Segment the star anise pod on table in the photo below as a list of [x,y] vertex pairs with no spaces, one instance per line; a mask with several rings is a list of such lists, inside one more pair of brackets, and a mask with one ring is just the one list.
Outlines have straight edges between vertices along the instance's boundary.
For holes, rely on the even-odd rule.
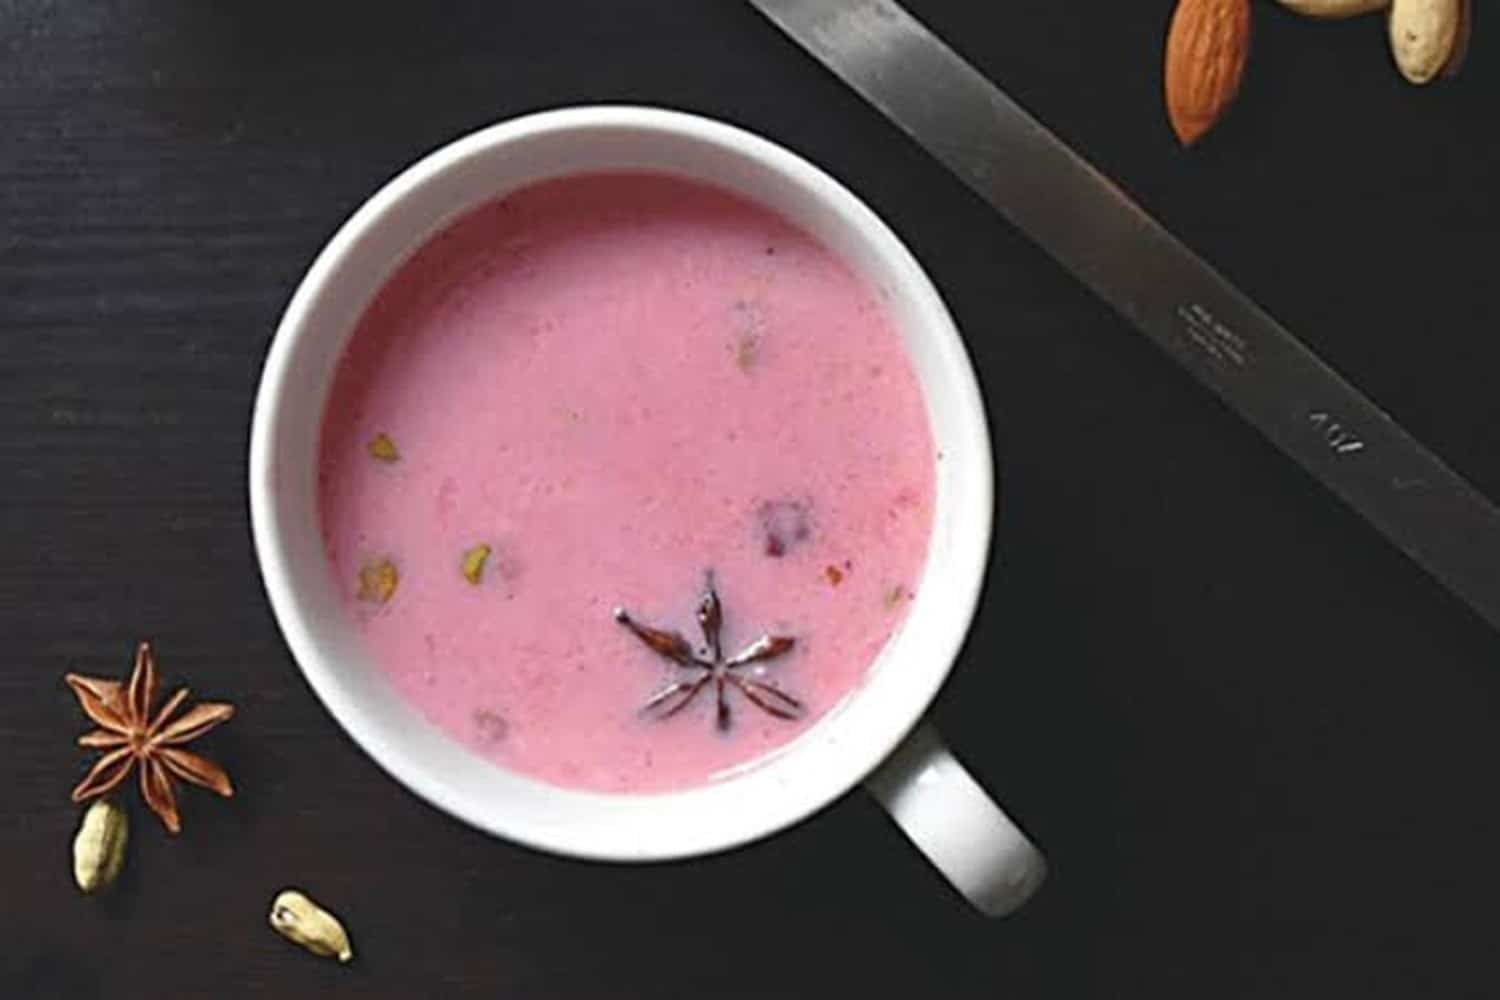
[[795,638],[766,633],[730,657],[722,650],[723,608],[711,573],[695,615],[704,637],[705,648],[698,652],[680,632],[655,628],[638,622],[622,607],[614,609],[613,617],[651,650],[687,673],[666,685],[648,700],[641,711],[664,718],[682,710],[711,682],[716,696],[716,724],[721,731],[730,729],[731,715],[726,688],[735,686],[754,705],[777,718],[796,719],[804,713],[804,704],[774,684],[758,678],[745,668],[781,657],[795,648]]
[[138,644],[132,673],[126,682],[68,673],[65,678],[85,713],[101,727],[78,738],[78,745],[106,751],[72,792],[72,801],[81,802],[105,795],[122,783],[139,763],[142,798],[172,834],[180,832],[174,777],[206,788],[228,798],[234,794],[228,774],[217,764],[182,747],[233,716],[232,704],[203,702],[174,717],[189,695],[186,688],[179,689],[157,712],[152,712],[158,685],[155,658],[149,643]]

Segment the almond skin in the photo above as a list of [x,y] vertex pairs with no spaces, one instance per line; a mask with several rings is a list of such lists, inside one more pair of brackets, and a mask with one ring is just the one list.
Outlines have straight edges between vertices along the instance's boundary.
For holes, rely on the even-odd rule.
[[1166,103],[1172,127],[1184,147],[1194,144],[1221,119],[1238,93],[1250,49],[1251,25],[1250,0],[1179,0],[1170,25],[1166,49],[1165,72]]
[[1318,19],[1341,19],[1385,10],[1391,6],[1391,0],[1279,0],[1282,6],[1302,15]]
[[1393,0],[1389,28],[1391,45],[1397,67],[1407,80],[1419,85],[1431,82],[1461,55],[1460,46],[1464,33],[1466,6],[1463,0]]

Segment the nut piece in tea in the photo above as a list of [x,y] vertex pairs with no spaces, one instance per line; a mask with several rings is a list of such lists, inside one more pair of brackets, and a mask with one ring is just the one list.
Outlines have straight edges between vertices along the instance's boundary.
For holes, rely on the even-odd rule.
[[373,603],[386,604],[396,592],[399,582],[399,575],[396,567],[390,559],[382,557],[368,562],[359,570],[357,597],[359,600]]
[[475,728],[484,741],[493,743],[502,740],[509,734],[509,724],[503,715],[491,709],[478,709],[473,713],[472,718]]
[[301,892],[294,889],[287,889],[278,894],[273,901],[269,916],[270,926],[284,937],[319,956],[336,958],[340,963],[348,963],[353,957],[353,951],[347,934],[339,920]]
[[83,893],[94,893],[107,888],[114,882],[122,869],[128,840],[128,819],[125,810],[113,801],[101,798],[95,801],[85,812],[73,845],[73,865],[75,881]]
[[378,433],[368,442],[367,449],[370,456],[375,460],[387,463],[393,463],[399,460],[400,454],[393,440],[386,433]]
[[487,544],[480,544],[466,550],[463,554],[461,565],[462,574],[471,585],[477,585],[481,582],[484,572],[486,563],[492,553],[492,547]]
[[770,558],[782,558],[790,551],[808,540],[812,534],[810,503],[804,500],[782,498],[762,502],[756,509],[756,517],[763,542],[763,553]]
[[753,333],[743,333],[738,338],[735,345],[735,359],[737,367],[743,372],[747,373],[756,367],[759,350],[759,338]]

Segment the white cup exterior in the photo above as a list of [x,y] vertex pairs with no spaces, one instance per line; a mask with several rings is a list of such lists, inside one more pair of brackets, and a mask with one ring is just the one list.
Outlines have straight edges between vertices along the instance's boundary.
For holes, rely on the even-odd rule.
[[[253,417],[249,478],[253,533],[267,592],[282,631],[309,684],[349,735],[398,781],[439,808],[479,828],[534,848],[587,859],[639,862],[680,858],[728,849],[777,831],[814,813],[871,774],[914,728],[951,668],[972,619],[986,568],[993,515],[993,460],[978,383],[953,321],[926,274],[888,227],[844,187],[802,158],[745,131],[697,116],[654,108],[603,105],[541,112],[486,128],[433,152],[388,183],[349,219],[318,256],[288,305],[268,355]],[[933,531],[926,563],[905,621],[852,695],[771,757],[707,785],[664,793],[625,796],[560,788],[496,766],[444,734],[401,699],[364,653],[336,592],[319,533],[316,482],[320,421],[336,363],[362,311],[389,276],[426,239],[468,209],[539,180],[572,173],[624,169],[658,171],[696,179],[739,193],[789,218],[843,258],[881,297],[920,380],[939,461]]]

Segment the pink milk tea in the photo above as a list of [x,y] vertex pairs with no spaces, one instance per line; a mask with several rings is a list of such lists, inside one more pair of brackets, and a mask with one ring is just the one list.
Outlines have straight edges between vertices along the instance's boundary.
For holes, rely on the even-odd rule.
[[815,239],[769,210],[710,186],[654,174],[587,174],[538,184],[473,211],[430,240],[396,273],[364,314],[340,364],[321,433],[320,504],[327,559],[372,659],[410,703],[444,730],[499,765],[560,785],[614,792],[663,791],[707,782],[751,764],[796,737],[851,693],[904,615],[922,570],[933,515],[935,460],[919,384],[876,294]]

